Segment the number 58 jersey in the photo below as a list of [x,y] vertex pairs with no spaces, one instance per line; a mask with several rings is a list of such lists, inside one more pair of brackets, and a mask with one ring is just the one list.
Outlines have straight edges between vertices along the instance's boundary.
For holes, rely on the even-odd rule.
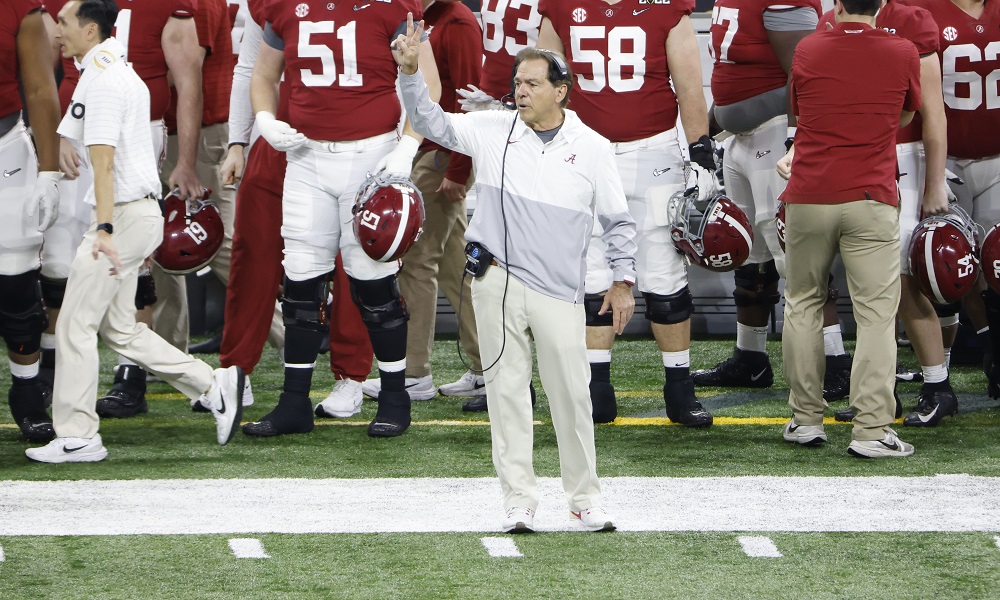
[[675,127],[678,112],[676,96],[671,88],[666,52],[667,36],[683,17],[692,14],[695,0],[673,0],[668,3],[644,3],[622,2],[610,5],[602,0],[539,0],[539,12],[550,20],[565,49],[575,75],[569,108],[577,112],[582,121],[612,142],[624,142],[647,138]]
[[397,68],[389,47],[399,31],[404,33],[408,12],[412,12],[415,24],[423,15],[420,3],[414,0],[271,0],[263,4],[262,12],[274,32],[284,42],[285,76],[288,81],[290,125],[313,140],[348,141],[367,138],[394,130],[400,121],[401,109],[395,89]]

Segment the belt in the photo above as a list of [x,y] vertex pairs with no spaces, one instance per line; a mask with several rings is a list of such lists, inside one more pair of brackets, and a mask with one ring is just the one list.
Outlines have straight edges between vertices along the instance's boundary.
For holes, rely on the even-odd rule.
[[671,129],[646,138],[625,142],[612,142],[612,147],[615,153],[618,154],[644,149],[652,145],[673,141],[677,141],[677,127]]
[[395,131],[391,131],[383,134],[359,140],[345,141],[334,141],[308,140],[305,145],[306,147],[317,151],[330,153],[353,152],[377,147],[399,139],[399,137]]

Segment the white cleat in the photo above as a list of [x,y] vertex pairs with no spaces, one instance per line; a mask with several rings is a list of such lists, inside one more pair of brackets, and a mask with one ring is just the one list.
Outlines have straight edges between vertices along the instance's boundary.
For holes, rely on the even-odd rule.
[[815,446],[827,441],[827,437],[822,424],[817,426],[799,425],[797,425],[793,419],[787,422],[782,433],[784,441],[795,443],[806,446]]
[[[428,376],[417,378],[405,378],[405,390],[409,395],[411,401],[424,401],[433,399],[438,394],[438,389],[433,385],[432,376]],[[373,398],[378,398],[381,391],[381,382],[380,378],[373,378],[365,381],[362,385],[362,390],[363,394]]]
[[29,459],[37,462],[50,463],[85,462],[97,462],[106,458],[108,453],[99,434],[95,434],[94,438],[59,437],[42,447],[25,449],[25,454]]
[[570,517],[571,525],[575,528],[593,532],[605,532],[614,531],[616,528],[613,517],[602,507],[593,507],[580,511],[570,511]]
[[[248,375],[244,375],[244,385],[242,399],[242,406],[246,407],[254,405],[254,398],[250,380]],[[202,403],[202,398],[198,398],[190,401],[192,411],[197,412],[211,412],[207,406]]]
[[463,374],[460,379],[452,383],[440,386],[439,393],[443,396],[474,397],[483,396],[486,394],[485,381],[483,376],[478,376],[470,370]]
[[363,401],[362,383],[351,379],[339,379],[335,383],[331,392],[325,400],[316,405],[315,410],[316,417],[348,418],[360,413]]
[[534,532],[533,522],[534,510],[528,508],[518,507],[514,507],[509,509],[503,522],[501,528],[504,533],[518,534],[519,533],[530,533]]
[[908,457],[915,453],[914,446],[899,439],[894,430],[886,428],[886,435],[882,440],[868,441],[853,440],[848,447],[848,453],[854,456],[865,458],[900,457]]
[[245,375],[240,367],[234,366],[225,369],[219,368],[214,371],[214,382],[208,393],[202,396],[199,401],[204,407],[209,408],[216,421],[217,429],[217,440],[220,445],[226,445],[235,434],[241,423],[242,407],[242,401],[245,390]]

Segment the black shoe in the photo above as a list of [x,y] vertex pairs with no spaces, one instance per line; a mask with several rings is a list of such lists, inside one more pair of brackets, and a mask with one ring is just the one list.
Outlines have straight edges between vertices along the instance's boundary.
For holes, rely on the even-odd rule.
[[529,389],[531,400],[532,407],[534,408],[536,404],[536,394],[535,389],[533,386],[533,384],[529,384]]
[[44,402],[44,390],[40,382],[36,381],[25,385],[12,386],[8,391],[8,403],[13,419],[17,424],[25,440],[32,442],[48,442],[55,438],[55,434],[52,421],[45,409]]
[[487,401],[487,395],[480,395],[462,404],[462,411],[467,412],[484,412],[488,410]]
[[848,397],[850,392],[850,378],[852,362],[852,357],[848,354],[834,356],[826,356],[826,370],[823,388],[823,398],[829,402],[840,400]]
[[146,390],[146,371],[136,365],[119,365],[115,374],[113,386],[106,396],[97,400],[96,411],[101,418],[126,418],[148,412],[148,408],[145,396]]
[[995,364],[991,364],[991,368],[988,377],[988,394],[990,398],[995,399],[1000,398],[1000,365]]
[[378,408],[374,420],[369,424],[367,432],[370,437],[377,437],[388,438],[400,436],[407,430],[411,422],[411,403],[409,395],[405,391],[393,392],[382,390],[378,397]]
[[694,383],[689,378],[678,381],[670,381],[666,382],[663,389],[667,415],[670,421],[688,427],[710,427],[714,421],[712,415],[704,409],[695,396]]
[[220,331],[211,337],[200,343],[190,346],[189,351],[192,354],[219,354],[221,350],[222,332]]
[[256,422],[245,423],[242,427],[243,434],[255,437],[273,437],[286,434],[309,433],[314,429],[314,420],[311,402],[307,395],[299,395],[283,392],[280,396],[277,406],[269,413]]
[[41,351],[40,369],[37,378],[43,389],[44,403],[47,408],[51,405],[52,392],[54,385],[55,357],[55,349],[43,349]]
[[903,421],[904,426],[912,426],[933,427],[939,424],[944,417],[958,414],[958,403],[957,398],[949,383],[935,387],[928,387],[935,384],[924,384],[919,395],[917,404],[913,412],[907,414]]
[[695,371],[691,377],[694,383],[699,386],[764,388],[771,387],[773,383],[773,372],[767,355],[763,353],[746,351],[736,348],[732,356],[711,369]]
[[594,423],[609,423],[614,421],[617,416],[617,406],[614,387],[610,383],[590,381],[590,396],[592,403],[592,415]]
[[[848,407],[848,408],[834,412],[834,418],[836,422],[849,422],[853,421],[854,413],[852,408]],[[903,410],[901,401],[894,386],[894,394],[895,404],[894,419],[899,419],[902,415]]]

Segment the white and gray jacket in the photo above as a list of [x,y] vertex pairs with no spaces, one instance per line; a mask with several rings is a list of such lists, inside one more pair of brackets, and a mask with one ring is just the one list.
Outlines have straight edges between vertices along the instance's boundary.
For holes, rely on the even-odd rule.
[[583,302],[586,270],[586,255],[596,216],[607,245],[606,258],[615,280],[635,282],[636,224],[628,212],[626,199],[609,141],[585,125],[574,112],[566,109],[564,123],[552,142],[545,143],[512,111],[484,111],[465,114],[448,113],[430,99],[421,72],[411,75],[399,74],[404,107],[415,131],[445,147],[472,157],[476,176],[477,207],[465,239],[483,245],[506,270],[532,290],[567,302]]

